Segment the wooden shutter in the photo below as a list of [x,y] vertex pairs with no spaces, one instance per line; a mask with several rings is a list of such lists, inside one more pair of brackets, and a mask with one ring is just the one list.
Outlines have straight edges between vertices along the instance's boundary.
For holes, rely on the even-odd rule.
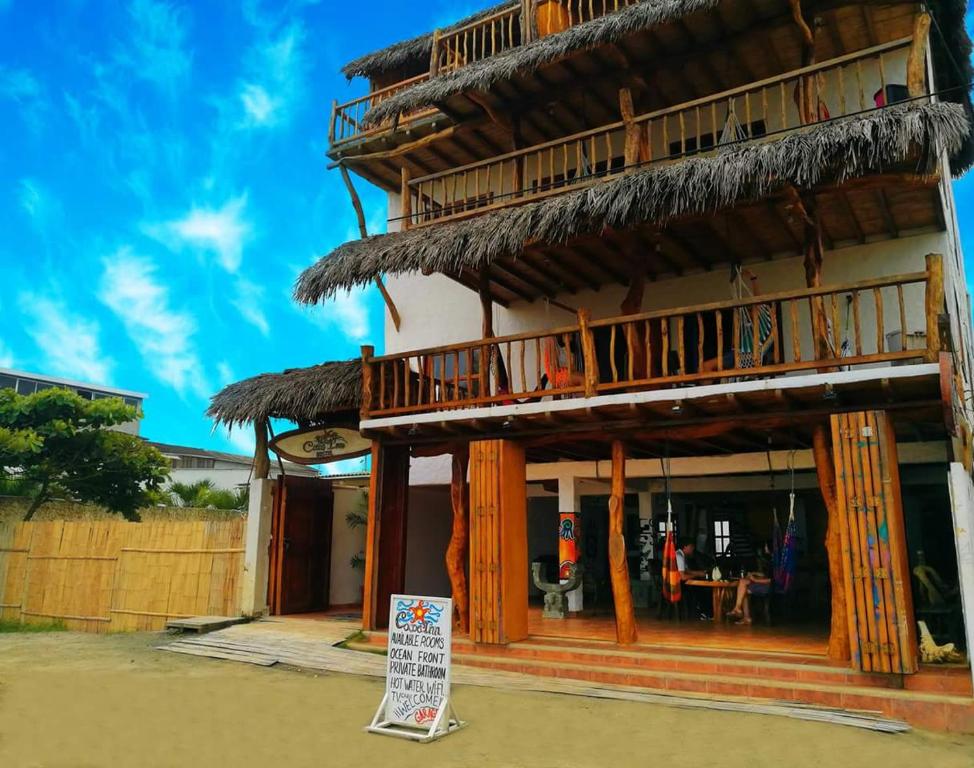
[[855,668],[865,671],[908,675],[917,671],[917,644],[905,534],[895,434],[889,416],[884,411],[833,415],[832,426],[845,584],[831,587],[846,590],[852,661]]

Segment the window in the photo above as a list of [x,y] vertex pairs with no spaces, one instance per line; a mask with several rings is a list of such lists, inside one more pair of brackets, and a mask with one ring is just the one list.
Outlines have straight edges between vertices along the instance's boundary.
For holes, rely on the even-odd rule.
[[16,389],[17,381],[14,377],[0,375],[0,389]]
[[713,520],[714,538],[714,555],[722,555],[726,553],[730,545],[730,520]]
[[79,396],[86,400],[93,400],[93,394],[90,390],[78,389],[76,391]]
[[33,394],[36,390],[37,382],[30,380],[22,380],[18,380],[17,389],[18,394],[23,395],[28,395]]

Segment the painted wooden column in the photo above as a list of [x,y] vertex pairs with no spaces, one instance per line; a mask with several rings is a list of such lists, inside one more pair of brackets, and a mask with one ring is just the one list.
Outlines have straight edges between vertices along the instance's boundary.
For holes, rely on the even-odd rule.
[[617,639],[618,644],[633,644],[638,640],[627,558],[627,551],[624,533],[625,466],[626,462],[624,444],[617,440],[612,443],[612,468],[611,491],[609,506],[609,554],[610,576],[615,608]]
[[476,643],[505,644],[526,639],[528,635],[528,574],[526,466],[523,446],[511,441],[491,440],[470,443],[470,636]]
[[837,494],[851,652],[853,666],[864,671],[894,674],[912,674],[918,670],[917,634],[912,596],[911,574],[908,561],[896,441],[892,423],[887,412],[871,411],[832,416],[832,432]]
[[254,479],[250,484],[243,573],[242,578],[242,613],[246,616],[262,616],[268,614],[268,591],[270,568],[269,563],[275,482],[267,479]]
[[407,514],[408,506],[410,455],[407,446],[387,446],[375,441],[372,450],[372,465],[370,482],[363,603],[363,630],[384,629],[388,623],[389,602],[391,595],[404,591],[405,583]]
[[[574,476],[560,477],[558,482],[559,506],[558,550],[559,554],[559,578],[561,583],[568,581],[568,572],[571,565],[577,564],[579,556],[580,512],[581,499],[578,490],[578,482]],[[583,590],[580,586],[567,594],[569,612],[580,612],[583,608]]]

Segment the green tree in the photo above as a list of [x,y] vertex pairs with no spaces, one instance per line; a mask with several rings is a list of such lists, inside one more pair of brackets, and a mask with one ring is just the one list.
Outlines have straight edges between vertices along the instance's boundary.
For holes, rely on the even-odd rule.
[[30,520],[41,505],[52,498],[62,497],[103,506],[132,520],[138,520],[138,511],[168,478],[169,464],[160,452],[135,436],[111,430],[116,426],[136,420],[139,416],[137,409],[114,397],[88,401],[69,389],[51,388],[25,397],[10,389],[0,390],[0,475],[20,482],[31,489],[31,503],[24,520]]

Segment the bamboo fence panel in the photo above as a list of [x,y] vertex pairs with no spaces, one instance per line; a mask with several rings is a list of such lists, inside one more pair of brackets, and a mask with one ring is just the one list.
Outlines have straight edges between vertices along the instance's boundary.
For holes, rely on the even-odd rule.
[[160,631],[168,619],[204,615],[239,615],[246,520],[233,521],[128,523],[111,521],[37,522],[0,525],[0,619],[29,622],[61,621],[68,629],[87,632]]

